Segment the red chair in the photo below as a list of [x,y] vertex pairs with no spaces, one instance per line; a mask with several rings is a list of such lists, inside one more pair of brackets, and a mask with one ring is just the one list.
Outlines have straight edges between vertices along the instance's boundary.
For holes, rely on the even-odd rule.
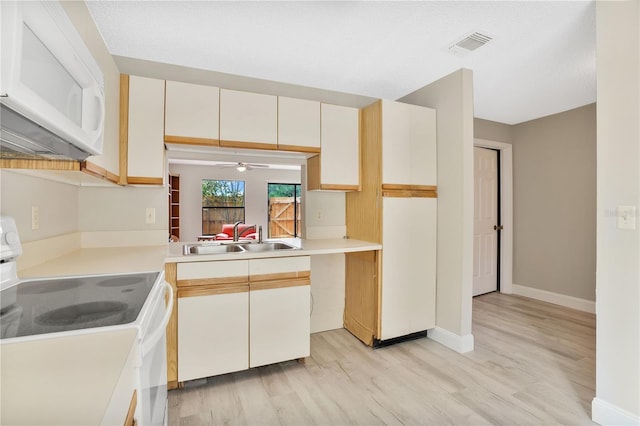
[[[238,234],[239,238],[244,239],[257,239],[256,225],[248,224],[238,224]],[[215,237],[216,240],[233,240],[233,224],[223,224],[222,226],[221,233],[216,234]]]

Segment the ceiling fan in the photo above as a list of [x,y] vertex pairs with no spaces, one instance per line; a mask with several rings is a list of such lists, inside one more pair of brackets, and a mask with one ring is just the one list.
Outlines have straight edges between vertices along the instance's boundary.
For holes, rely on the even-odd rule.
[[240,162],[233,163],[231,162],[220,162],[214,165],[220,167],[235,167],[239,172],[243,172],[249,170],[261,168],[269,168],[269,165],[256,163]]

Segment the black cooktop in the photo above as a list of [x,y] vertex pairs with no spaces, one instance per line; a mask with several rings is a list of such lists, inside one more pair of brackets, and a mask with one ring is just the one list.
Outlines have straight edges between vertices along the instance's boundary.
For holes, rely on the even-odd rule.
[[15,298],[15,302],[0,311],[0,339],[124,324],[135,322],[160,272],[130,274],[83,276],[19,281],[17,285],[2,290],[0,297]]

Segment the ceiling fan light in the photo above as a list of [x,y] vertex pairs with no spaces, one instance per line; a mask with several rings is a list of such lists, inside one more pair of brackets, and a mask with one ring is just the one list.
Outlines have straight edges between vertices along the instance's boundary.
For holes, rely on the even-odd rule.
[[240,172],[243,172],[247,170],[247,166],[244,164],[237,164],[239,165],[235,168]]

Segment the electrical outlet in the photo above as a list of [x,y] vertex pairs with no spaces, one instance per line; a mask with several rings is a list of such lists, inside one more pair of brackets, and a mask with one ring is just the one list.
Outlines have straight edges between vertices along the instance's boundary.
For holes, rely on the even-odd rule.
[[617,225],[618,229],[636,229],[636,206],[617,206]]
[[34,230],[38,230],[39,228],[39,207],[37,206],[32,206],[31,215],[31,229]]
[[319,210],[316,210],[316,220],[321,221],[322,221],[323,217],[323,211],[321,209],[317,209]]
[[147,225],[148,224],[155,224],[155,208],[147,208],[146,210],[146,214],[145,216]]

